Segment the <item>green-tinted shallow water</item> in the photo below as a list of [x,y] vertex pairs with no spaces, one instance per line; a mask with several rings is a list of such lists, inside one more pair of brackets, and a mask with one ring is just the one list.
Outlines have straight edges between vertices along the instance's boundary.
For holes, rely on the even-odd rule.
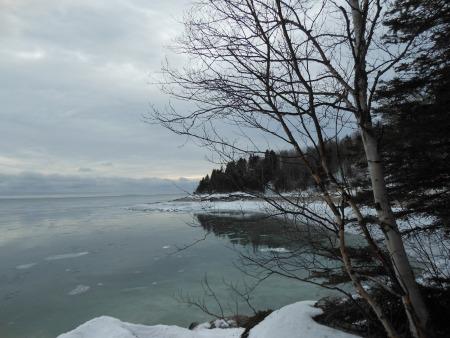
[[[141,203],[172,199],[176,196],[126,196],[121,197],[6,199],[0,199],[0,338],[40,338],[55,337],[96,316],[109,315],[127,321],[148,324],[160,323],[187,326],[190,322],[208,320],[209,316],[176,301],[181,291],[198,297],[203,294],[200,282],[206,273],[210,284],[224,302],[234,306],[234,302],[222,279],[240,283],[246,276],[235,267],[240,251],[252,252],[264,247],[283,247],[284,236],[278,236],[276,221],[264,222],[223,218],[212,221],[205,216],[199,220],[192,215],[177,213],[146,213],[129,210],[125,207]],[[316,299],[329,293],[311,285],[274,277],[268,279],[255,290],[253,304],[259,308],[276,308],[297,300]],[[203,237],[206,231],[210,234],[203,240],[185,250],[177,251],[177,247],[183,247]]]

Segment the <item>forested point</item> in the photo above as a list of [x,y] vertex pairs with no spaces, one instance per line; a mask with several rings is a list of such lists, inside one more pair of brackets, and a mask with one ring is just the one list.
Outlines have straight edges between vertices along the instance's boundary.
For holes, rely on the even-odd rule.
[[[200,181],[195,193],[224,193],[240,191],[253,192],[263,192],[267,190],[282,192],[305,190],[316,186],[308,168],[294,150],[288,150],[277,152],[267,149],[263,155],[251,155],[247,158],[242,158],[226,163],[225,167],[212,170],[211,174],[203,177]],[[331,142],[327,143],[327,159],[334,173],[342,173],[346,176],[353,177],[352,183],[355,187],[364,185],[365,172],[367,167],[364,162],[364,154],[361,140],[355,135],[344,137],[338,144]],[[317,153],[313,147],[304,151],[310,163],[315,163],[318,170],[320,167],[319,159],[315,157]],[[323,180],[327,175],[323,173]],[[339,156],[344,159],[339,161]]]
[[[379,144],[385,163],[388,190],[394,201],[400,202],[406,207],[401,216],[418,212],[433,213],[447,228],[450,223],[450,192],[450,135],[449,98],[443,87],[448,88],[449,78],[448,72],[433,89],[434,100],[423,102],[403,103],[397,108],[391,101],[383,100],[390,103],[380,107],[378,111],[382,121],[375,127],[379,140]],[[219,169],[213,169],[211,173],[201,179],[196,189],[196,194],[227,193],[241,191],[253,193],[302,191],[316,188],[315,183],[303,159],[299,157],[295,150],[286,150],[277,152],[267,149],[263,154],[253,154],[245,158],[230,161]],[[357,198],[371,205],[371,191],[366,160],[362,140],[356,132],[336,141],[326,141],[325,155],[331,172],[340,179],[345,180],[348,186],[356,190]],[[316,166],[313,170],[321,172],[323,181],[327,183],[327,174],[322,171],[317,149],[312,147],[305,150],[308,162]],[[402,90],[400,83],[392,83],[390,89],[386,85],[384,95],[393,95],[387,91]],[[404,90],[411,90],[408,86]]]

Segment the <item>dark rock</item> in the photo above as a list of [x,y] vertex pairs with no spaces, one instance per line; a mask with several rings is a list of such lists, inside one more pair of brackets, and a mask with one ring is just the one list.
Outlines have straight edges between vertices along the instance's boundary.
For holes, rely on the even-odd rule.
[[197,322],[193,322],[189,325],[188,329],[191,330],[192,330],[200,324]]

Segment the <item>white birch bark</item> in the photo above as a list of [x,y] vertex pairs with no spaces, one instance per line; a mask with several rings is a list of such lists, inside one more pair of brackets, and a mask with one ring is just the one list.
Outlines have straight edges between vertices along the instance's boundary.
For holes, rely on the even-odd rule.
[[414,272],[408,259],[388,197],[381,158],[378,147],[378,143],[374,134],[367,100],[368,86],[367,75],[365,67],[366,42],[364,37],[365,33],[365,24],[362,10],[366,4],[367,0],[363,0],[361,6],[359,0],[350,0],[349,3],[351,7],[355,38],[355,90],[354,97],[357,110],[357,118],[367,160],[378,220],[385,237],[385,241],[396,276],[403,292],[402,299],[408,319],[411,332],[414,337],[421,338],[427,337],[427,326],[429,315],[422,296],[415,280]]

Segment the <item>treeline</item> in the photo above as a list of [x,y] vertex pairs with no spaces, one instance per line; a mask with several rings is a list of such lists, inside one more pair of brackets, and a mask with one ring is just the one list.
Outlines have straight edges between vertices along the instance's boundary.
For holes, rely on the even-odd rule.
[[[450,33],[450,6],[448,2],[398,0],[398,6],[391,12],[399,14],[385,23],[394,33],[389,38],[392,43],[407,41],[409,37],[417,33],[418,26],[426,33],[414,56],[396,67],[396,75],[392,80],[388,81],[376,92],[377,110],[379,124],[375,131],[379,140],[379,145],[383,158],[390,200],[401,202],[407,212],[425,212],[438,217],[437,226],[445,225],[450,229],[450,45],[447,40]],[[281,191],[299,189],[303,190],[313,186],[312,180],[301,160],[293,151],[278,152],[268,151],[262,156],[252,156],[227,163],[224,168],[214,170],[211,174],[202,179],[197,189],[197,193],[230,192],[238,190],[251,191],[263,191],[268,187]],[[327,159],[334,174],[341,180],[343,173],[348,179],[347,184],[363,188],[367,186],[367,171],[361,139],[355,135],[350,135],[337,142],[328,142],[327,147]],[[306,156],[311,159],[316,159],[316,149],[306,149]],[[366,197],[360,197],[367,202],[372,201],[370,189],[366,189]],[[411,11],[403,11],[409,7]],[[319,163],[313,161],[319,168]]]
[[[228,162],[225,166],[219,169],[213,169],[211,173],[200,180],[196,193],[222,193],[239,191],[262,192],[268,189],[279,192],[283,192],[295,190],[304,190],[315,186],[309,170],[305,165],[303,160],[298,156],[294,150],[276,152],[267,149],[262,156],[252,154],[248,157]],[[345,176],[351,178],[351,185],[360,186],[364,184],[366,168],[364,158],[364,154],[361,140],[355,135],[345,137],[338,142],[328,142],[326,146],[327,160],[331,171],[339,177]],[[311,147],[305,150],[305,155],[310,163],[321,169],[316,149]],[[323,179],[326,180],[326,176],[323,172]]]

